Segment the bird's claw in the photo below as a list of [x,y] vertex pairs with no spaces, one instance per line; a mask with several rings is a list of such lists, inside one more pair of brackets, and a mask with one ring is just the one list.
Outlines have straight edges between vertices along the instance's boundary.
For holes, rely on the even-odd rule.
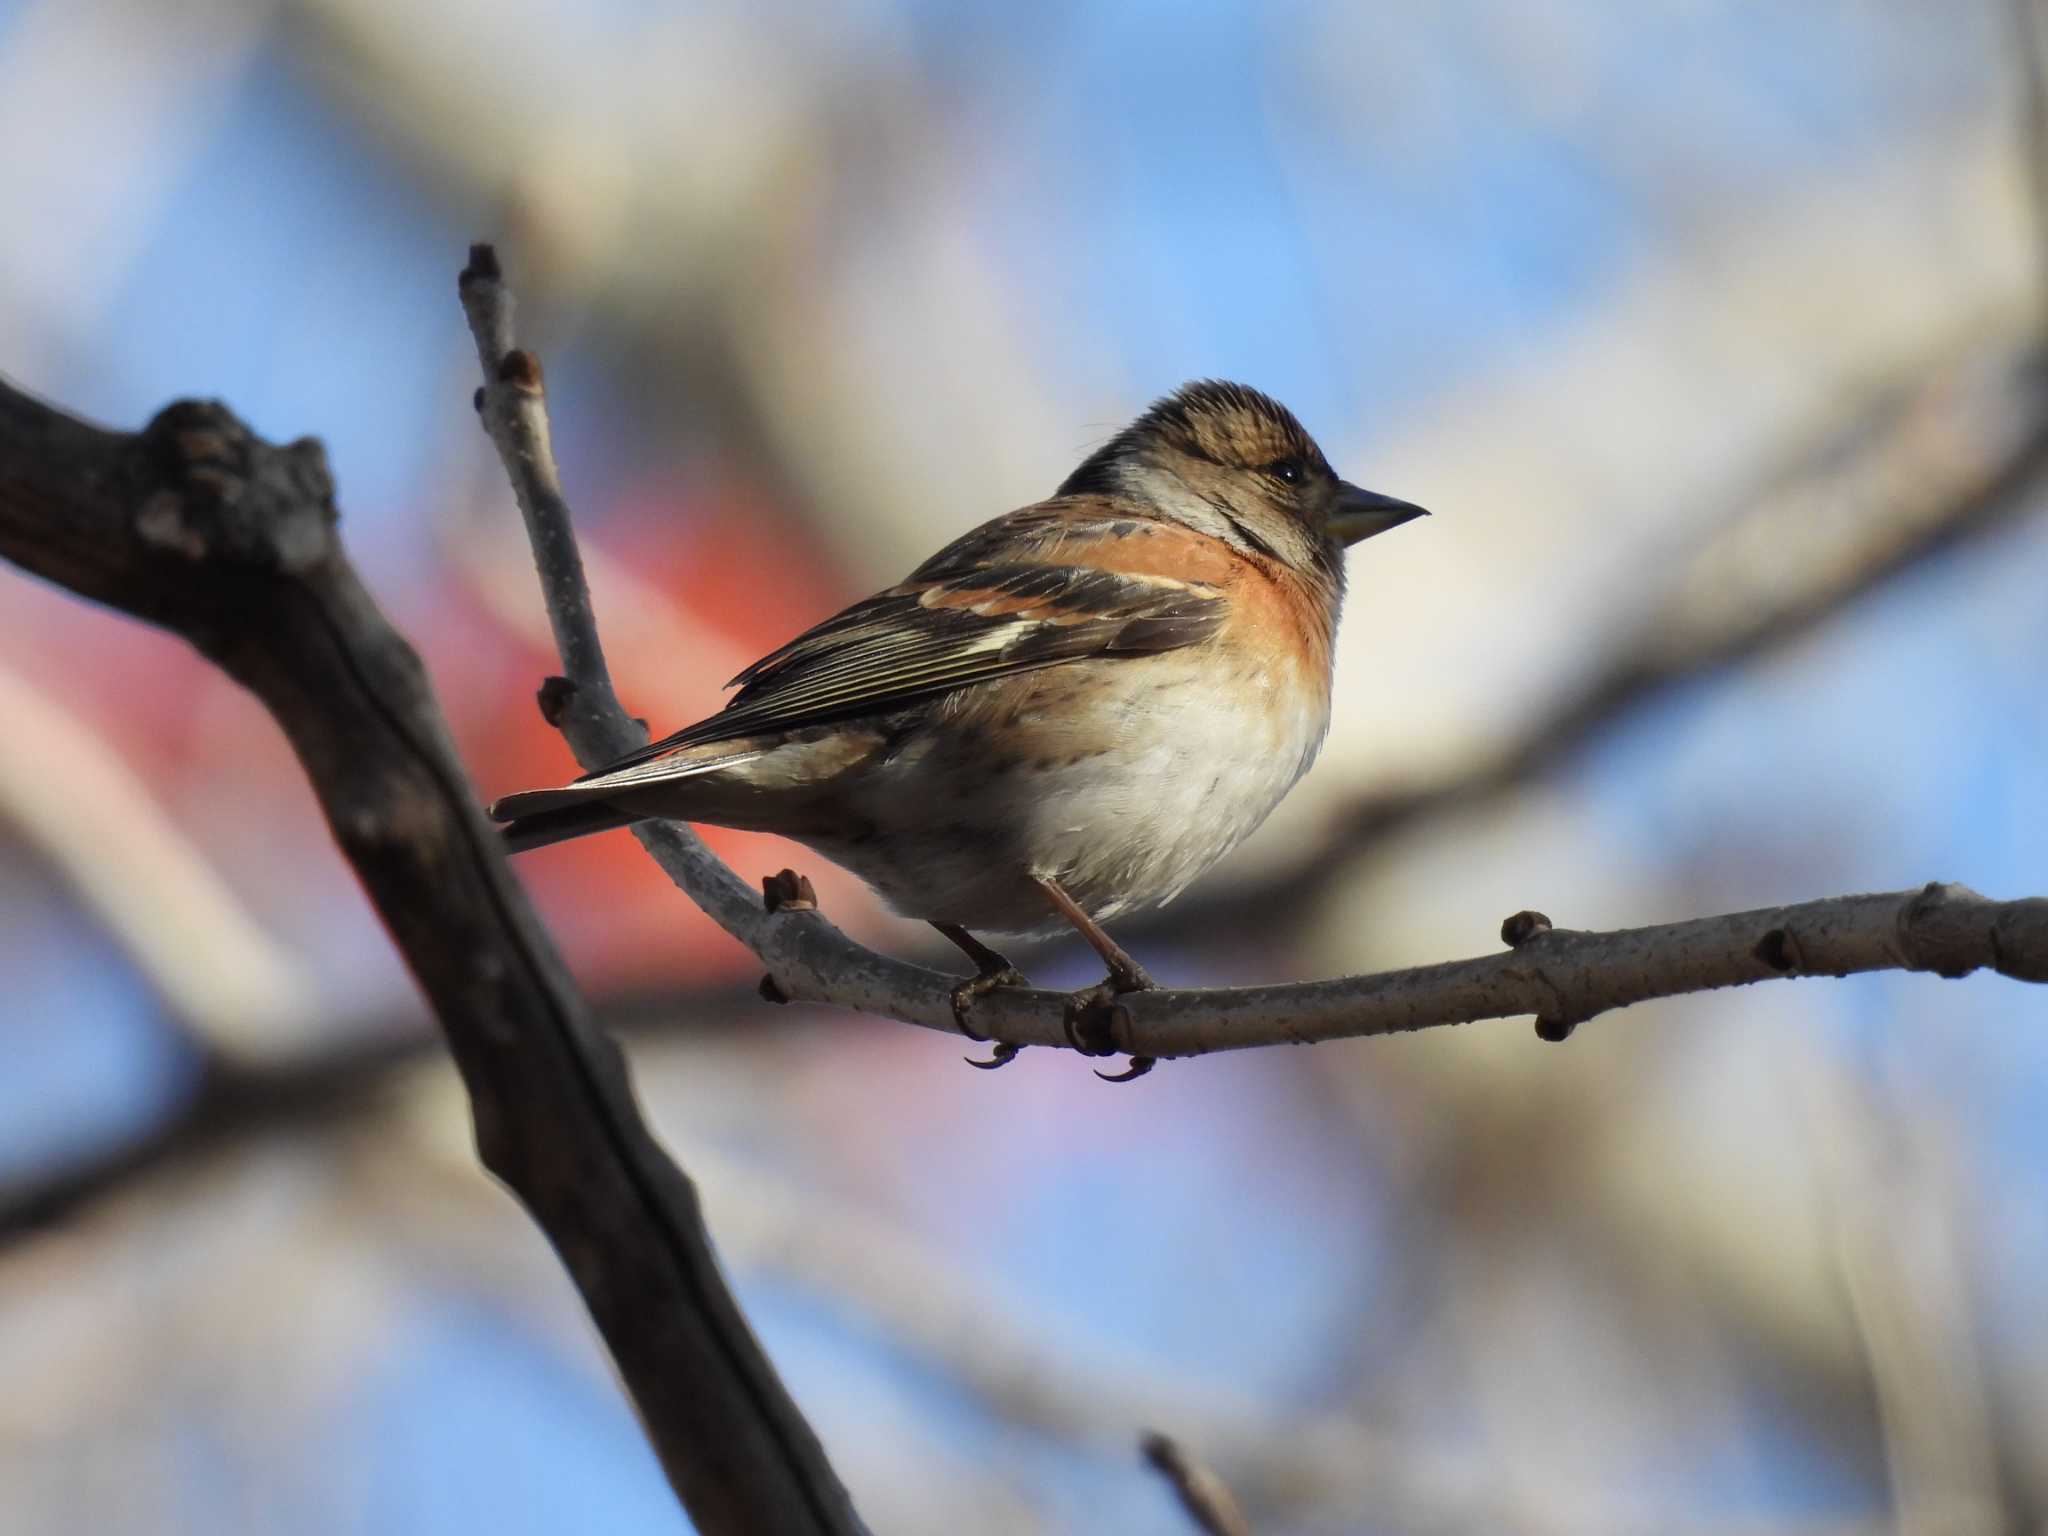
[[1157,1058],[1150,1056],[1131,1056],[1124,1070],[1114,1073],[1106,1073],[1096,1070],[1094,1075],[1104,1082],[1114,1083],[1129,1082],[1145,1075],[1153,1069],[1157,1062]]
[[982,1070],[994,1070],[1007,1065],[1014,1060],[1024,1047],[1014,1042],[1000,1041],[995,1044],[991,1058],[987,1060],[978,1060],[971,1058],[964,1058],[967,1065]]
[[[1063,1011],[1063,1030],[1069,1045],[1084,1055],[1101,1057],[1117,1054],[1116,1036],[1129,1031],[1129,1014],[1115,999],[1132,992],[1156,989],[1157,984],[1134,961],[1126,967],[1114,966],[1101,983],[1070,995]],[[1127,1082],[1147,1074],[1157,1062],[1155,1057],[1133,1055],[1124,1071],[1095,1074],[1107,1082]]]

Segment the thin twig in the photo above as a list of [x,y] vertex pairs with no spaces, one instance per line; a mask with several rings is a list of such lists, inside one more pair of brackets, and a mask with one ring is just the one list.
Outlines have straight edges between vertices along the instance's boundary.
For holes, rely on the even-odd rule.
[[[1601,1013],[1654,999],[1766,980],[1906,969],[1954,977],[1983,968],[2025,981],[2048,981],[2048,897],[1994,902],[1958,886],[1936,884],[1921,890],[1836,898],[1640,928],[1597,932],[1544,930],[1502,954],[1327,981],[1230,988],[1164,989],[1122,997],[1105,1047],[1135,1055],[1182,1057],[1282,1043],[1304,1044],[1398,1033],[1494,1018],[1534,1016],[1540,1033],[1553,1040]],[[844,1005],[950,1033],[952,978],[872,954],[811,913],[797,913],[767,926],[762,955],[786,999]],[[977,1003],[975,1022],[998,1039],[1051,1047],[1066,1044],[1063,992],[1003,988]]]
[[[489,244],[474,245],[458,286],[485,379],[477,400],[483,421],[504,464],[525,520],[568,687],[557,697],[555,719],[582,766],[593,769],[645,742],[646,732],[619,704],[602,648],[572,520],[553,455],[543,376],[537,357],[512,347],[513,296]],[[655,823],[634,829],[644,845],[683,890],[736,939],[758,952],[762,912],[759,898],[682,823]]]
[[[1931,885],[1920,891],[1849,897],[1610,933],[1541,932],[1506,954],[1331,981],[1227,989],[1159,990],[1122,997],[1101,1034],[1081,1043],[1096,1054],[1172,1057],[1282,1043],[1309,1043],[1521,1015],[1536,1015],[1540,1034],[1558,1039],[1597,1014],[1645,1000],[1781,977],[1902,969],[1958,975],[1983,967],[2025,980],[2048,981],[2048,898],[1994,903],[1956,886]],[[574,695],[556,717],[580,762],[591,769],[643,736],[613,696],[584,586],[569,511],[551,454],[540,364],[527,352],[509,349],[511,296],[490,246],[476,246],[461,279],[462,295],[486,381],[481,402],[487,427],[527,519],[545,597],[568,610],[555,618],[557,632],[576,636]],[[868,951],[812,910],[767,911],[758,897],[682,823],[658,822],[635,831],[677,886],[766,964],[773,998],[836,1004],[954,1033],[953,978]],[[1072,1046],[1065,994],[1036,989],[1000,989],[977,1002],[974,1024],[993,1039],[1014,1045]],[[2035,452],[2048,454],[2048,433],[2041,433]]]
[[1251,1536],[1249,1523],[1227,1485],[1213,1470],[1191,1458],[1177,1442],[1156,1430],[1142,1437],[1140,1448],[1145,1460],[1165,1477],[1187,1514],[1204,1536]]

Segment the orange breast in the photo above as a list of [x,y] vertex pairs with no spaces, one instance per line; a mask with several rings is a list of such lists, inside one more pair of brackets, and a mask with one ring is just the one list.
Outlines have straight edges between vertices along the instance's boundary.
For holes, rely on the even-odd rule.
[[1322,584],[1274,563],[1245,561],[1231,587],[1231,616],[1221,639],[1224,644],[1246,656],[1258,655],[1278,675],[1294,674],[1297,684],[1327,697],[1331,675],[1335,621],[1333,597]]
[[1075,558],[1102,569],[1220,587],[1231,595],[1231,616],[1217,643],[1277,677],[1291,676],[1294,684],[1327,696],[1334,643],[1335,595],[1321,579],[1300,574],[1276,560],[1246,556],[1217,539],[1178,524],[1145,522],[1125,537],[1109,539],[1088,535],[1058,539],[1041,557],[1052,563]]

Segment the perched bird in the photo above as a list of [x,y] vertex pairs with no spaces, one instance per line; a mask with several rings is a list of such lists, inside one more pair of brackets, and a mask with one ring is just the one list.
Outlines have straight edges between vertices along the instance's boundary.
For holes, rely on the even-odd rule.
[[996,518],[956,539],[901,582],[830,617],[738,674],[726,708],[566,786],[510,795],[490,807],[514,853],[655,817],[782,834],[859,874],[900,913],[930,922],[978,966],[952,999],[962,1030],[977,996],[1024,979],[970,930],[1025,934],[1070,923],[1108,962],[1109,978],[1073,1000],[1068,1020],[1152,981],[1103,930],[1099,921],[1169,901],[1261,824],[1316,757],[1330,718],[1333,644],[1345,582],[1343,548],[1423,515],[1422,508],[1342,482],[1289,410],[1243,385],[1201,380],[1159,401],[1080,465],[1049,499]]

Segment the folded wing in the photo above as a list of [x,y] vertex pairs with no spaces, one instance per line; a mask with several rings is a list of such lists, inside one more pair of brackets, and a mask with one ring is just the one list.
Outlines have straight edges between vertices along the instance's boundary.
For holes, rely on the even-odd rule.
[[708,749],[731,742],[735,757],[749,753],[742,743],[843,720],[880,715],[975,683],[1072,661],[1148,655],[1199,643],[1214,634],[1226,613],[1222,591],[1206,583],[1059,563],[975,563],[971,534],[903,583],[845,609],[744,670],[731,683],[740,689],[721,712],[628,755],[578,782],[631,784],[697,771],[731,759]]

